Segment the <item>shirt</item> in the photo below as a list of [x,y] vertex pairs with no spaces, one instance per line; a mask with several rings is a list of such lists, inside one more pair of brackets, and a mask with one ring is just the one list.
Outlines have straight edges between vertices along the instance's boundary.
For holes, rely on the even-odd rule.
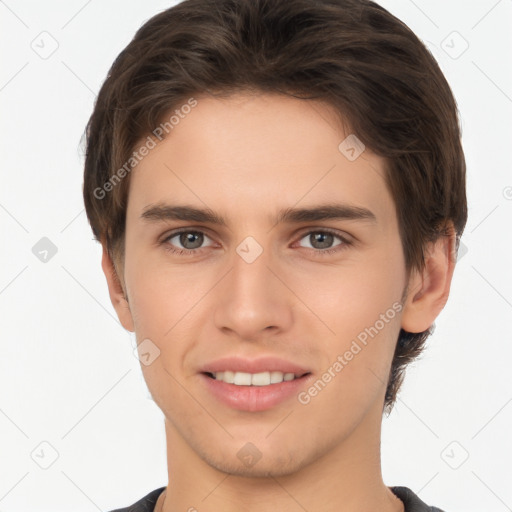
[[[390,487],[391,491],[404,503],[405,512],[443,512],[441,509],[429,506],[422,501],[412,490],[407,487],[399,486]],[[151,492],[141,499],[129,507],[114,510],[110,512],[154,512],[155,505],[159,496],[167,487],[161,487]]]

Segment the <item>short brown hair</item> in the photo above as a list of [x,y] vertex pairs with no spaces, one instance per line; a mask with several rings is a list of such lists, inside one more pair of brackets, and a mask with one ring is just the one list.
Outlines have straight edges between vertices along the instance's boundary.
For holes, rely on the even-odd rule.
[[[87,215],[96,239],[104,243],[113,260],[121,265],[124,257],[125,218],[131,168],[137,163],[133,158],[135,145],[152,132],[173,109],[187,103],[193,95],[227,96],[239,92],[275,93],[328,102],[367,148],[383,158],[386,164],[386,183],[394,199],[408,277],[412,269],[423,269],[426,244],[447,233],[447,226],[452,225],[456,233],[457,247],[467,220],[464,155],[461,145],[457,106],[449,86],[433,56],[407,26],[380,6],[368,0],[186,0],[153,17],[142,26],[114,62],[100,91],[86,129],[86,151],[83,193]],[[384,409],[390,413],[403,379],[406,366],[420,354],[431,329],[421,333],[400,331],[387,385]]]

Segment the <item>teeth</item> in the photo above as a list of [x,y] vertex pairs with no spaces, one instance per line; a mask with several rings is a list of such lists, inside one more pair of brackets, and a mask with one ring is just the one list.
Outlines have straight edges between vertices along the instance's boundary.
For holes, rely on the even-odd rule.
[[257,373],[252,375],[251,384],[255,386],[265,386],[270,384],[271,383],[270,374],[269,372],[260,372],[262,373]]
[[278,371],[273,371],[271,372],[270,373],[270,382],[271,384],[278,383],[282,382],[284,377],[283,373]]
[[222,380],[227,383],[233,383],[234,381],[234,377],[235,373],[231,371],[227,371],[223,372],[218,372],[216,375],[216,379],[218,374],[219,375],[218,379],[221,380]]
[[251,378],[252,378],[251,374],[247,373],[240,372],[236,372],[234,376],[234,381],[233,383],[237,385],[247,385],[245,386],[251,385]]
[[296,378],[294,373],[285,373],[278,371],[269,372],[269,371],[252,374],[244,372],[239,372],[225,371],[223,372],[217,372],[213,374],[215,379],[228,383],[232,383],[236,385],[247,386],[263,386],[280,383],[284,381],[290,381]]

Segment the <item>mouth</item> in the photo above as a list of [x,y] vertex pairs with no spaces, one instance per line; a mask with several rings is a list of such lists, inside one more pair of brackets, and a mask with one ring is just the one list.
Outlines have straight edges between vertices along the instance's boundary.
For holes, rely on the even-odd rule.
[[253,358],[234,356],[228,356],[206,364],[199,370],[200,382],[209,398],[213,398],[218,403],[236,410],[252,412],[269,410],[290,401],[313,379],[313,375],[309,368],[297,364],[286,358],[282,358],[270,355]]
[[294,381],[310,374],[310,372],[302,372],[298,373],[277,371],[266,371],[255,373],[225,370],[226,371],[208,372],[204,372],[204,375],[214,380],[237,386],[256,386],[261,387],[268,386],[272,386],[286,382]]
[[305,388],[313,377],[311,372],[303,372],[297,373],[277,371],[261,371],[253,373],[238,371],[225,370],[214,372],[203,372],[199,374],[203,388],[209,397],[213,398],[218,403],[235,410],[254,413],[273,409],[283,404],[289,404],[295,401],[301,390]]

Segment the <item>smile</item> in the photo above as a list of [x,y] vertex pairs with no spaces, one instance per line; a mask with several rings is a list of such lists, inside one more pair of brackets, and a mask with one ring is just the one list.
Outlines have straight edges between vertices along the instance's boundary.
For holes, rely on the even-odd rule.
[[213,373],[207,373],[212,379],[239,386],[267,386],[281,383],[285,381],[291,381],[302,376],[291,373],[286,373],[279,371],[266,371],[254,373],[227,371],[220,371]]

